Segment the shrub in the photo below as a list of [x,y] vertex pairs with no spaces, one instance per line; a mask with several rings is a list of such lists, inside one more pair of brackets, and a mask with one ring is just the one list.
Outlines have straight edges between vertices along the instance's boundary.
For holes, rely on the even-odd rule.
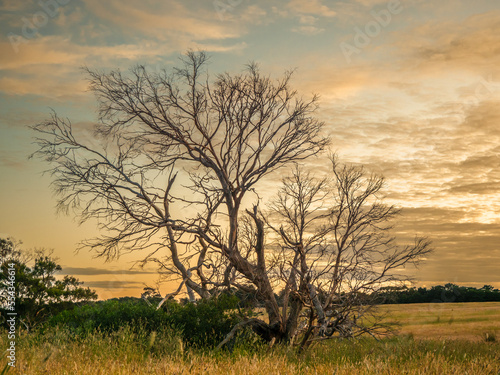
[[93,331],[97,329],[103,332],[115,332],[125,325],[138,326],[148,332],[155,330],[158,327],[164,325],[167,313],[163,310],[156,310],[141,300],[121,302],[117,300],[106,301],[84,306],[68,311],[64,311],[49,320],[49,326],[64,325],[71,329],[74,333],[79,334]]
[[60,311],[73,308],[77,304],[83,304],[96,299],[98,293],[82,286],[83,282],[72,276],[65,275],[62,279],[56,278],[56,273],[62,271],[61,267],[53,257],[51,252],[44,249],[40,249],[28,251],[20,248],[21,242],[10,239],[0,239],[0,289],[5,292],[0,293],[0,311],[2,315],[15,310],[18,315],[23,317],[23,324],[30,328],[42,323]]
[[483,334],[483,338],[485,342],[495,342],[497,341],[496,334],[495,332],[487,332]]
[[64,311],[53,317],[48,322],[47,327],[63,326],[68,328],[72,334],[84,336],[97,330],[104,333],[114,333],[126,326],[137,332],[145,332],[149,334],[158,330],[173,328],[181,333],[182,339],[186,345],[198,347],[214,347],[227,335],[234,325],[241,321],[242,316],[236,311],[238,300],[235,296],[221,295],[220,297],[209,300],[203,300],[196,303],[188,303],[182,306],[175,302],[169,301],[158,310],[141,299],[109,300],[79,307],[68,311]]
[[201,300],[195,304],[189,303],[172,310],[167,319],[169,323],[182,331],[184,340],[189,345],[193,345],[199,347],[205,346],[212,347],[218,344],[242,318],[236,311],[238,300],[235,296],[227,295],[222,295],[218,298],[209,300]]

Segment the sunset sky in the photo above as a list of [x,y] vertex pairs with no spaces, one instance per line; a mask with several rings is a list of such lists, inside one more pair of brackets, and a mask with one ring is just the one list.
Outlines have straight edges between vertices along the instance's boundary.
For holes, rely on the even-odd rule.
[[[332,150],[338,153],[341,161],[359,163],[387,178],[387,200],[403,208],[397,229],[400,238],[411,240],[416,235],[426,235],[432,240],[435,251],[416,273],[418,285],[430,286],[447,283],[480,287],[487,284],[500,288],[500,3],[494,0],[400,0],[305,1],[223,0],[208,1],[56,0],[0,0],[0,237],[10,236],[23,241],[25,248],[39,247],[52,248],[64,270],[98,291],[100,298],[128,295],[139,296],[145,282],[151,285],[156,278],[154,270],[129,269],[142,254],[130,254],[107,264],[87,251],[73,252],[79,242],[96,234],[95,222],[78,226],[74,217],[55,214],[56,200],[50,188],[51,176],[41,174],[49,166],[27,156],[36,150],[30,126],[47,119],[52,108],[62,117],[69,117],[75,126],[96,121],[96,102],[81,71],[82,65],[98,70],[127,69],[139,63],[157,70],[178,65],[180,55],[190,49],[207,51],[211,55],[209,69],[213,75],[225,71],[237,73],[250,61],[258,62],[262,71],[277,78],[287,69],[297,68],[291,85],[307,98],[318,93],[321,98],[317,117],[326,122],[326,131],[332,138]],[[325,157],[308,161],[311,168],[324,166]]]

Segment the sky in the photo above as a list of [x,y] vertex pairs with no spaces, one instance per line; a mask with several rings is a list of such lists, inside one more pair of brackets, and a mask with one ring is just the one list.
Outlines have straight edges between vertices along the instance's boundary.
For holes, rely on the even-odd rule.
[[[25,248],[41,247],[53,250],[65,272],[77,277],[105,298],[128,295],[139,296],[145,284],[153,285],[157,277],[154,269],[132,267],[142,254],[131,253],[109,263],[85,250],[75,252],[79,242],[96,234],[95,222],[78,225],[77,218],[56,213],[50,175],[42,174],[49,166],[27,157],[36,150],[29,127],[48,118],[52,109],[78,126],[96,122],[96,102],[81,68],[126,70],[140,63],[152,69],[173,68],[187,50],[205,50],[210,56],[209,70],[213,74],[224,72],[238,73],[251,61],[257,62],[265,73],[277,78],[286,70],[295,69],[292,85],[304,97],[320,94],[320,106],[315,116],[325,122],[325,131],[332,139],[331,147],[343,162],[363,164],[369,170],[386,176],[386,200],[404,209],[395,231],[405,241],[418,234],[430,237],[435,250],[414,274],[420,287],[449,283],[479,287],[488,284],[500,289],[500,3],[495,0],[392,0],[312,1],[216,0],[212,1],[146,0],[141,2],[129,0],[0,0],[0,236],[21,239]],[[308,166],[321,172],[325,159],[308,160]]]

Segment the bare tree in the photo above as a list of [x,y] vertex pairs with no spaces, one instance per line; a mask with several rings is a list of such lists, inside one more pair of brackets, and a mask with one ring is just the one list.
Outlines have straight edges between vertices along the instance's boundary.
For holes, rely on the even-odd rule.
[[[221,74],[211,83],[203,70],[207,59],[204,53],[189,52],[183,60],[183,65],[170,73],[151,74],[142,66],[132,69],[129,77],[117,71],[106,73],[87,70],[90,80],[90,88],[98,97],[100,121],[95,131],[102,141],[102,148],[79,141],[70,122],[53,115],[51,119],[33,127],[42,135],[37,140],[40,148],[37,154],[53,164],[54,187],[59,196],[59,209],[77,209],[82,221],[96,217],[106,234],[86,244],[107,257],[117,256],[121,251],[155,248],[147,258],[161,262],[163,270],[177,274],[190,290],[204,298],[210,297],[210,289],[245,280],[258,291],[259,298],[266,301],[271,327],[281,326],[277,303],[260,255],[256,264],[241,252],[239,238],[239,222],[242,203],[245,196],[262,177],[291,162],[305,159],[322,151],[329,141],[320,135],[323,124],[313,117],[317,99],[304,101],[288,86],[292,74],[288,71],[281,80],[275,81],[261,75],[256,64],[249,65],[244,73],[237,75]],[[185,170],[191,182],[183,191],[173,189],[176,177]],[[196,206],[191,217],[186,217],[175,204]],[[156,257],[159,251],[165,251],[169,257]],[[254,253],[264,251],[260,246],[252,249]]]
[[[37,155],[51,163],[54,189],[59,194],[58,207],[63,210],[73,209],[82,221],[97,218],[104,235],[84,243],[109,260],[125,251],[145,251],[144,261],[156,261],[164,274],[177,276],[180,285],[175,294],[185,285],[191,298],[209,298],[223,288],[233,287],[252,294],[265,306],[268,320],[253,319],[246,322],[265,339],[288,340],[297,333],[300,313],[306,307],[310,312],[304,344],[317,329],[319,336],[332,327],[329,312],[347,298],[355,298],[355,291],[368,291],[370,277],[373,284],[391,280],[388,276],[390,271],[425,254],[428,243],[420,242],[411,248],[395,251],[390,241],[383,243],[376,226],[395,215],[394,209],[376,204],[368,214],[363,214],[365,201],[377,194],[380,187],[374,178],[363,199],[356,198],[359,188],[352,188],[361,181],[334,168],[346,185],[339,188],[339,203],[327,212],[315,208],[323,199],[325,182],[307,181],[305,191],[297,193],[295,183],[287,182],[276,204],[275,212],[285,218],[286,224],[277,228],[257,209],[258,196],[255,189],[262,178],[280,168],[316,155],[326,147],[329,141],[321,135],[323,124],[314,117],[317,98],[306,101],[290,88],[291,73],[276,81],[262,75],[255,64],[250,64],[242,74],[219,74],[212,81],[204,69],[207,59],[204,53],[189,52],[182,60],[182,67],[152,75],[142,66],[136,67],[127,75],[117,71],[105,73],[87,69],[91,88],[99,101],[99,122],[95,127],[96,141],[83,142],[70,122],[53,114],[52,118],[33,127],[39,134]],[[386,258],[386,269],[378,279],[370,274],[370,267],[359,267],[358,247],[383,256],[382,245],[394,250],[392,258]],[[274,291],[284,287],[286,303],[280,306]],[[352,287],[349,295],[344,292],[348,284],[356,285],[361,274],[365,287]],[[384,261],[374,257],[372,273]],[[329,226],[312,226],[322,220],[331,220]],[[328,243],[336,232],[339,243]],[[325,262],[335,261],[337,266],[325,266]],[[359,222],[352,223],[354,213]],[[320,230],[311,237],[309,231]]]
[[292,176],[283,180],[283,186],[271,206],[271,213],[267,218],[267,222],[277,236],[279,250],[274,253],[274,272],[267,272],[276,276],[283,287],[282,319],[286,319],[286,338],[292,338],[302,333],[301,348],[315,340],[333,337],[353,337],[364,333],[379,335],[389,331],[377,315],[376,304],[380,302],[378,292],[386,286],[403,284],[411,280],[400,270],[406,266],[417,265],[422,258],[431,251],[430,242],[424,238],[416,238],[412,245],[399,247],[390,233],[392,220],[401,212],[393,206],[384,204],[380,195],[385,181],[379,176],[367,174],[362,167],[338,165],[336,157],[332,157],[332,178],[316,179],[309,174],[303,172],[297,167]]

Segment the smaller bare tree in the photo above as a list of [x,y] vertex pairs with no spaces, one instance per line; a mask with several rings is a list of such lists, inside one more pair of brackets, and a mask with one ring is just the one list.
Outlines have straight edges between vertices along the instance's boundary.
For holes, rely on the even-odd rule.
[[315,340],[336,337],[351,337],[366,333],[376,336],[388,332],[387,327],[376,314],[376,306],[379,301],[378,293],[384,286],[405,284],[411,279],[400,269],[415,264],[431,251],[430,242],[424,238],[416,238],[413,244],[402,247],[398,246],[390,232],[394,218],[400,214],[400,210],[391,205],[383,204],[381,192],[384,186],[384,178],[366,172],[362,167],[342,165],[338,164],[336,157],[332,157],[332,178],[317,179],[297,167],[291,177],[283,179],[283,185],[272,204],[265,220],[274,233],[278,249],[271,254],[270,269],[266,270],[282,288],[282,318],[286,325],[286,336],[290,339],[301,336],[300,347],[305,347]]

